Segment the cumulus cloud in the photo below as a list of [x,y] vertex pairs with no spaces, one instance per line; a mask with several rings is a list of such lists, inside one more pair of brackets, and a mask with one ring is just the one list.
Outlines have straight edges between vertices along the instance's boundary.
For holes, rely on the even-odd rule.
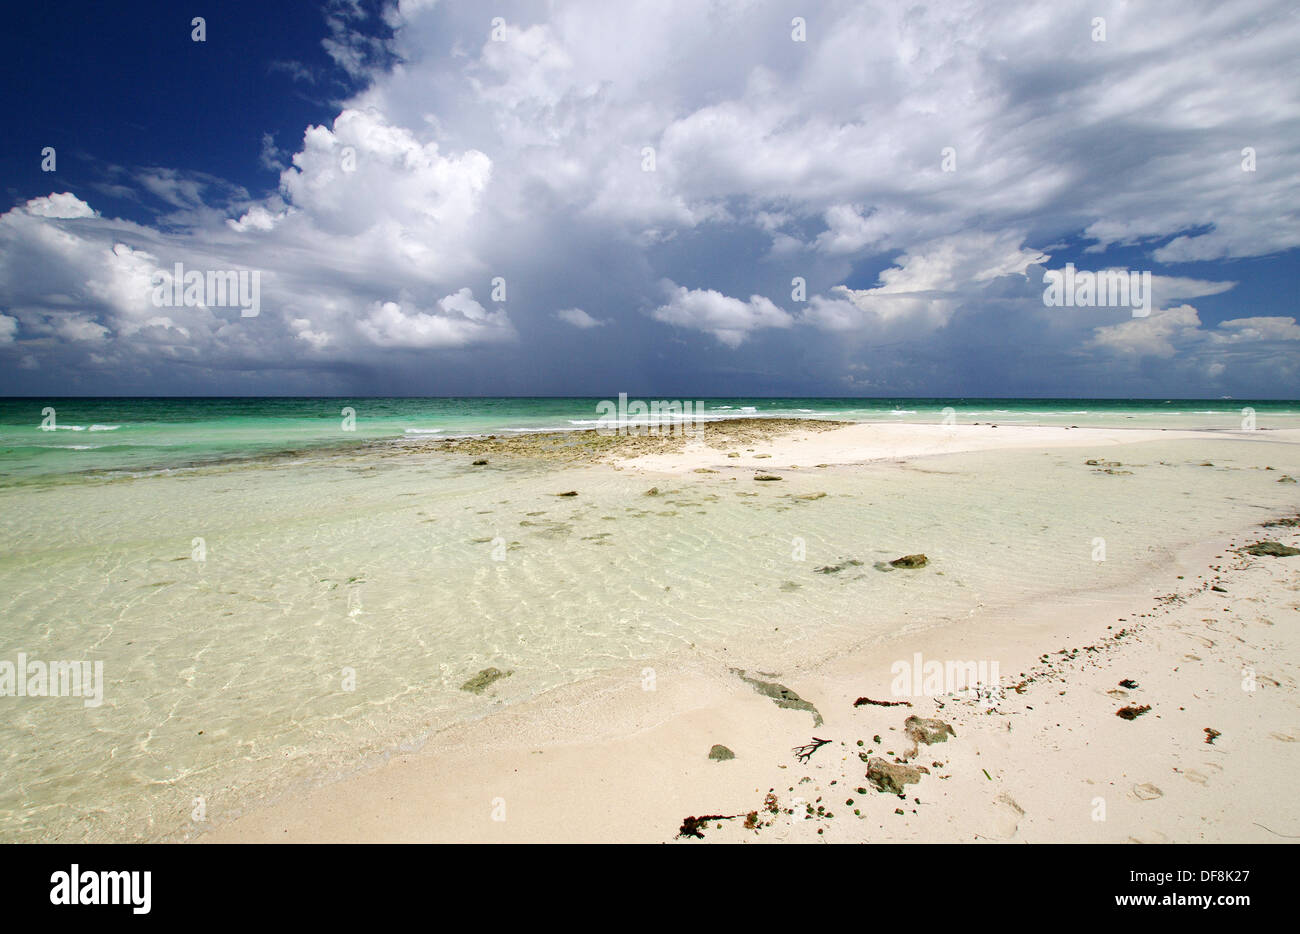
[[669,301],[653,310],[652,315],[655,319],[681,327],[707,332],[728,347],[735,348],[745,341],[753,331],[764,328],[790,328],[794,322],[793,317],[763,296],[753,295],[746,301],[724,295],[716,290],[699,289],[695,290],[668,283],[670,294]]
[[[1281,368],[1276,350],[1294,339],[1293,320],[1224,309],[1238,275],[1225,273],[1221,260],[1275,255],[1300,248],[1300,230],[1283,210],[1300,169],[1294,134],[1300,111],[1288,74],[1300,24],[1282,1],[1154,0],[1139,10],[1067,0],[1029,16],[1002,3],[865,5],[831,0],[808,12],[807,42],[791,42],[788,10],[775,0],[737,2],[560,0],[543,6],[502,2],[500,29],[474,5],[405,0],[385,8],[392,39],[359,30],[365,5],[334,0],[326,5],[329,56],[366,87],[317,127],[247,127],[250,160],[283,168],[275,191],[249,193],[239,184],[180,167],[112,168],[99,189],[160,207],[154,223],[135,223],[97,214],[94,186],[31,198],[0,216],[0,335],[7,361],[34,358],[111,376],[145,360],[164,379],[170,361],[217,389],[225,373],[407,372],[416,390],[479,350],[555,381],[538,389],[579,391],[563,345],[568,326],[588,329],[592,342],[651,341],[673,327],[706,333],[732,351],[736,371],[771,380],[799,356],[805,389],[877,386],[912,366],[918,392],[1000,322],[1013,322],[1022,344],[1036,346],[1048,382],[1067,358],[1084,379],[1109,379],[1111,359],[1171,361],[1196,353],[1199,371],[1222,377]],[[1045,312],[1033,271],[1066,243],[1090,245],[1098,266],[1153,267],[1154,312],[1144,320]],[[188,268],[261,270],[263,314],[252,320],[222,308],[158,308],[148,299],[148,276],[181,261]],[[793,276],[807,278],[809,300],[783,308]],[[438,369],[392,350],[444,352]],[[1107,42],[1091,41],[1092,16],[1107,16]],[[500,277],[510,298],[480,305]],[[862,360],[873,343],[891,343],[891,356]],[[1218,370],[1206,355],[1232,352],[1233,366]],[[784,330],[780,351],[755,335]],[[1160,264],[1208,264],[1166,275]]]
[[444,298],[429,312],[404,307],[400,302],[373,303],[360,323],[360,332],[378,347],[419,348],[461,347],[473,343],[510,340],[515,336],[507,316],[501,312],[488,312],[474,299],[470,290],[466,288]]

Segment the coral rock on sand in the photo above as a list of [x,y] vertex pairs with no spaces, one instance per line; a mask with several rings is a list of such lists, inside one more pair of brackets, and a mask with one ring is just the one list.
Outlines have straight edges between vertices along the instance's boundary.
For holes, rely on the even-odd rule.
[[925,567],[928,563],[928,557],[924,554],[910,554],[888,562],[893,567],[911,569]]
[[909,716],[904,724],[906,734],[913,740],[927,745],[943,742],[950,736],[955,737],[955,732],[950,725],[939,719]]
[[720,744],[715,744],[711,747],[708,758],[717,761],[724,761],[734,759],[736,755],[727,747]]
[[1283,557],[1300,555],[1300,549],[1290,547],[1277,542],[1269,541],[1263,541],[1244,548],[1245,553],[1256,556],[1264,556]]
[[503,672],[493,666],[481,671],[462,685],[460,690],[480,695],[488,686],[498,680],[509,676],[514,672],[510,671]]
[[880,757],[872,757],[868,760],[866,778],[880,792],[901,795],[905,793],[905,784],[920,782],[921,774],[928,774],[928,769],[890,762]]

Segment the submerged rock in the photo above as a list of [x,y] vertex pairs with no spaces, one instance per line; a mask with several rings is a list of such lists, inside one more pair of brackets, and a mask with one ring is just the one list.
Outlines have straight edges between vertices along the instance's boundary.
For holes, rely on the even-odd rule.
[[755,481],[778,481],[783,479],[779,476],[768,474],[757,474],[754,478]]
[[928,557],[924,554],[909,554],[889,562],[889,565],[895,568],[899,568],[912,569],[925,567],[928,563]]
[[720,744],[714,744],[711,748],[707,758],[717,761],[724,761],[734,759],[736,754],[727,747]]
[[813,569],[814,573],[827,574],[837,573],[850,567],[856,566],[860,566],[864,563],[857,559],[847,559],[837,564],[822,566]]
[[905,794],[905,784],[920,782],[921,774],[928,774],[928,769],[890,762],[880,757],[872,757],[868,760],[866,778],[880,792],[900,795]]
[[1283,557],[1300,555],[1300,549],[1295,548],[1271,541],[1264,541],[1247,546],[1244,550],[1247,554],[1258,556],[1264,556]]
[[786,709],[802,710],[812,713],[814,717],[814,726],[820,726],[824,723],[822,717],[814,705],[803,699],[796,693],[783,685],[754,678],[748,677],[744,670],[736,669],[730,669],[742,680],[751,685],[757,693],[770,698],[779,707]]
[[503,672],[493,666],[482,670],[463,684],[459,690],[481,695],[485,689],[496,681],[511,675],[512,671]]

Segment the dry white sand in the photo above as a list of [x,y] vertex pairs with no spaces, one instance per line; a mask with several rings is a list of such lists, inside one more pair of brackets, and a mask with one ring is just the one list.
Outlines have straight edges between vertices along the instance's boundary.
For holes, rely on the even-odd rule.
[[[384,765],[276,802],[212,829],[208,842],[304,841],[671,841],[687,815],[741,815],[705,825],[704,840],[733,842],[1052,841],[1284,841],[1300,838],[1300,804],[1293,792],[1300,755],[1300,709],[1296,694],[1300,652],[1300,558],[1246,557],[1228,549],[1265,538],[1296,545],[1300,528],[1243,529],[1230,540],[1207,540],[1183,549],[1159,574],[1120,590],[1080,594],[1052,605],[979,608],[967,622],[849,652],[819,666],[754,675],[786,686],[817,707],[826,722],[816,727],[808,711],[780,708],[729,671],[725,659],[686,654],[657,662],[653,670],[616,673],[569,686],[435,735],[421,750],[393,757]],[[863,425],[767,441],[740,460],[711,449],[643,457],[623,468],[679,472],[716,464],[776,469],[997,447],[1105,446],[1192,434],[1168,431],[966,426]],[[992,710],[964,697],[912,697],[910,707],[853,706],[857,697],[892,700],[890,664],[918,653],[928,659],[997,660],[1005,693]],[[901,798],[870,787],[859,752],[901,758],[911,750],[902,725],[909,714],[945,720],[957,734],[942,744],[920,747],[909,763],[929,770]],[[815,737],[832,740],[800,765],[791,749]],[[737,758],[717,763],[706,756],[715,742],[733,749]],[[1151,708],[1131,721],[1115,714],[1129,704]],[[1268,440],[1300,441],[1300,431],[1268,432]],[[1248,443],[1261,433],[1215,432]],[[756,829],[742,826],[749,812],[758,812]],[[778,810],[763,808],[770,790]]]

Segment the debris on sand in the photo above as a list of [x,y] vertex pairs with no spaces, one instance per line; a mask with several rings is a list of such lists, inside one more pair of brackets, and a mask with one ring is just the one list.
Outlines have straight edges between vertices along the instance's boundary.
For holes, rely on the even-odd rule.
[[1150,705],[1134,706],[1129,705],[1119,709],[1116,715],[1126,720],[1133,720],[1151,710]]
[[1131,679],[1126,678],[1118,682],[1120,687],[1130,690],[1135,689],[1139,687],[1139,683]]
[[859,697],[854,703],[854,708],[866,705],[883,706],[881,707],[903,706],[912,707],[911,702],[905,701],[884,701],[871,699],[867,697]]
[[1300,549],[1290,547],[1277,542],[1269,541],[1263,541],[1248,546],[1243,549],[1245,553],[1256,556],[1264,556],[1283,557],[1300,555]]
[[955,737],[955,732],[951,726],[943,721],[936,718],[922,718],[915,716],[909,716],[904,724],[905,734],[916,742],[928,745],[943,742],[950,736]]
[[888,562],[891,567],[909,569],[924,568],[928,563],[927,555],[918,553],[906,555]]
[[731,820],[743,815],[703,815],[698,817],[693,816],[685,817],[676,837],[692,837],[700,839],[704,837],[703,831],[709,822],[714,821]]
[[1205,727],[1203,732],[1206,734],[1205,743],[1213,745],[1215,739],[1223,734],[1221,733],[1222,732],[1209,727]]
[[496,681],[511,675],[512,671],[503,672],[493,666],[482,670],[463,684],[459,690],[481,695],[485,689]]
[[577,491],[568,491],[556,494],[559,497],[575,497],[578,495]]
[[731,669],[742,680],[751,685],[757,693],[770,698],[778,707],[811,712],[814,717],[814,727],[823,725],[823,719],[816,707],[785,686],[774,682],[765,681],[747,676],[745,670]]

